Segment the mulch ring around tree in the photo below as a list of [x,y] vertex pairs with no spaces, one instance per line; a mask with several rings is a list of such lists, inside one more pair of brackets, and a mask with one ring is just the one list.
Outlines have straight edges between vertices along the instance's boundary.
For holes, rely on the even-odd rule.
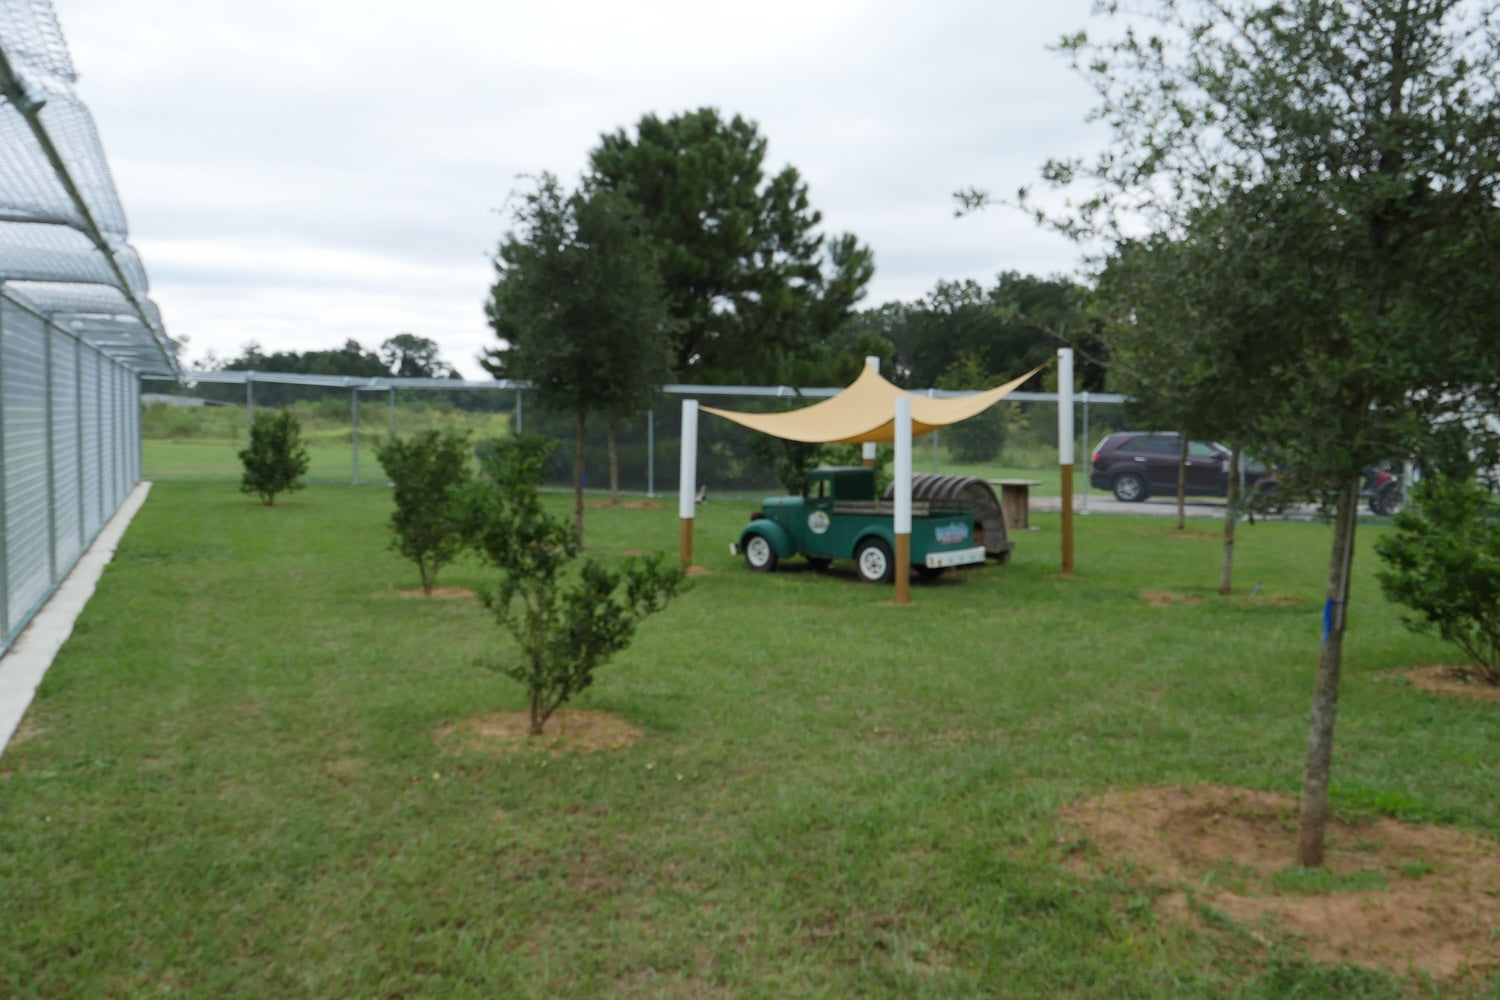
[[623,749],[636,743],[643,734],[639,728],[610,713],[561,707],[548,719],[540,736],[531,736],[529,711],[505,712],[470,717],[442,725],[433,733],[437,742],[451,753],[471,752],[497,756],[519,753],[540,752],[553,754],[602,752]]
[[399,589],[389,592],[399,598],[428,598],[436,600],[464,600],[476,598],[476,593],[472,590],[460,587],[438,587],[434,586],[430,593],[425,593],[421,588]]
[[1313,960],[1368,966],[1402,977],[1417,969],[1441,981],[1456,981],[1500,973],[1500,843],[1453,829],[1379,818],[1328,821],[1326,877],[1295,872],[1298,808],[1294,797],[1266,791],[1216,786],[1111,790],[1063,809],[1059,840],[1071,868],[1084,874],[1121,873],[1155,888],[1154,906],[1160,919],[1205,928],[1214,926],[1205,913],[1226,916],[1263,944],[1267,925],[1299,941]]
[[1397,671],[1398,675],[1409,679],[1413,686],[1430,693],[1449,695],[1485,701],[1500,701],[1500,685],[1486,683],[1472,666],[1445,664],[1430,664],[1415,668]]

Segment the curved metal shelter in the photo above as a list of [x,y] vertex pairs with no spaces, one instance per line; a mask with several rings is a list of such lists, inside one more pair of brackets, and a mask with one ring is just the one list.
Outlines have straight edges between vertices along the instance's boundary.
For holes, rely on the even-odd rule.
[[0,0],[0,650],[6,647],[70,569],[139,480],[139,388],[142,375],[176,376],[179,371],[172,343],[150,298],[145,270],[128,240],[124,215],[91,116],[74,91],[76,74],[50,0]]

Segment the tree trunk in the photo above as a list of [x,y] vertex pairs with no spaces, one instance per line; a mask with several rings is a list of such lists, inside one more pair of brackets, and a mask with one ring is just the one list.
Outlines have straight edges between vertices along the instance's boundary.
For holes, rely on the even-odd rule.
[[619,476],[616,431],[617,420],[609,420],[607,437],[609,475],[610,479],[610,502],[612,506],[619,506]]
[[1226,509],[1223,550],[1219,588],[1219,593],[1224,596],[1228,596],[1232,589],[1233,553],[1239,496],[1239,480],[1240,450],[1236,446],[1231,452],[1227,474]]
[[573,468],[573,477],[575,498],[574,511],[574,532],[575,542],[582,548],[583,542],[583,527],[584,505],[583,495],[586,423],[586,413],[579,409],[577,416],[578,420]]
[[1358,515],[1359,483],[1357,478],[1342,485],[1338,494],[1325,612],[1323,637],[1318,662],[1301,801],[1297,861],[1301,867],[1316,868],[1323,865],[1334,724],[1337,710],[1343,636],[1345,629],[1351,569]]
[[1177,491],[1177,531],[1185,531],[1186,470],[1189,451],[1189,440],[1188,435],[1185,431],[1180,434],[1180,448]]

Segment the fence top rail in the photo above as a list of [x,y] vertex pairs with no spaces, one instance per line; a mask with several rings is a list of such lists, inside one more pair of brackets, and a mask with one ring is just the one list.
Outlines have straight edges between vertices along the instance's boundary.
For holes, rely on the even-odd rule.
[[[187,386],[196,383],[242,384],[253,382],[347,389],[359,391],[420,390],[491,390],[522,391],[532,389],[532,383],[522,380],[470,380],[438,378],[337,376],[248,370],[194,370],[183,372],[180,379],[166,375],[142,375],[146,378],[162,381],[179,381]],[[821,399],[838,395],[846,387],[801,387],[757,385],[731,386],[727,385],[668,384],[660,388],[667,395],[690,398],[698,396],[731,396],[794,399]],[[928,388],[908,390],[917,395],[933,398],[956,398],[975,394],[978,390],[948,390]],[[1006,401],[1055,403],[1057,393],[1018,392],[1005,396]],[[1109,404],[1125,403],[1127,396],[1113,393],[1091,393],[1084,391],[1074,397],[1082,401]]]

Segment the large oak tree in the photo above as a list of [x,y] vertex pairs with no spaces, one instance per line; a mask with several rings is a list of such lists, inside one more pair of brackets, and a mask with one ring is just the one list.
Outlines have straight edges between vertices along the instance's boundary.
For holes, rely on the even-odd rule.
[[673,316],[680,322],[674,345],[674,373],[681,382],[771,384],[781,380],[796,359],[835,335],[863,295],[874,269],[873,253],[850,233],[827,238],[818,230],[822,215],[811,207],[807,187],[794,167],[787,166],[768,178],[764,166],[767,143],[754,122],[737,115],[725,121],[714,108],[703,108],[664,119],[646,114],[632,133],[622,130],[604,136],[590,155],[591,185],[627,196],[638,206],[653,240]]

